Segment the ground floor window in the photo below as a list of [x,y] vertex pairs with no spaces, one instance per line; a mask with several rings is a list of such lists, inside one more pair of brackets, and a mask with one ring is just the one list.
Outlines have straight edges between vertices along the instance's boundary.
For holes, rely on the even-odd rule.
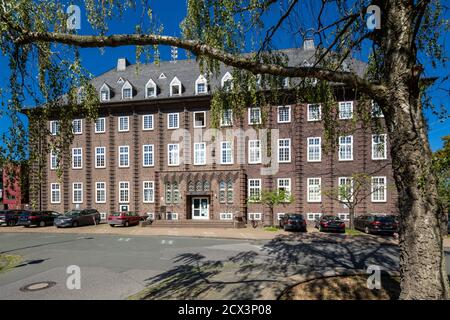
[[220,220],[232,220],[233,218],[233,213],[220,213]]
[[348,221],[350,220],[349,213],[338,213],[339,220],[340,219],[344,221]]
[[248,214],[249,220],[249,221],[253,220],[257,221],[261,221],[262,219],[262,214],[260,213],[250,213]]
[[166,203],[169,204],[173,203],[177,203],[179,202],[180,194],[179,187],[177,182],[172,182],[174,183],[167,182],[165,185],[165,195]]
[[312,221],[314,221],[320,219],[322,215],[322,213],[308,213],[307,216],[307,220]]

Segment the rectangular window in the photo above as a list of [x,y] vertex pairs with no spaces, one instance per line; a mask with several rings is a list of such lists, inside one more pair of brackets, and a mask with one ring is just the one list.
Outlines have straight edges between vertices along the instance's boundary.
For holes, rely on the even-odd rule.
[[307,107],[307,117],[308,121],[320,121],[321,119],[321,105],[319,104],[308,104]]
[[150,145],[143,145],[143,166],[146,167],[153,166],[154,164],[154,160],[153,162],[154,156],[153,158],[154,150],[154,145],[152,144]]
[[175,85],[171,85],[171,96],[174,96],[181,95],[181,85],[179,84],[173,84]]
[[202,94],[207,93],[206,87],[206,83],[202,82],[197,84],[197,92],[198,94]]
[[291,151],[290,153],[291,147],[290,145],[291,139],[287,138],[288,139],[278,139],[278,159],[279,163],[287,163],[291,161]]
[[108,101],[109,99],[109,91],[107,90],[102,90],[101,93],[101,101]]
[[143,202],[146,203],[153,203],[154,201],[154,181],[144,181],[143,184]]
[[308,221],[312,221],[319,220],[321,218],[322,214],[323,213],[307,213],[307,219]]
[[178,166],[179,164],[179,144],[168,144],[168,165],[171,166]]
[[78,134],[82,134],[82,120],[80,119],[76,119],[72,121],[72,130],[73,134],[78,135]]
[[287,105],[288,106],[278,106],[278,123],[287,123],[291,122],[291,106]]
[[206,163],[206,143],[202,142],[203,143],[194,143],[194,165],[205,165]]
[[387,159],[387,146],[386,142],[387,136],[386,134],[381,134],[377,135],[372,135],[372,159],[375,160],[380,160]]
[[278,179],[277,180],[277,189],[280,191],[284,191],[286,196],[286,200],[288,200],[291,194],[291,179],[289,178],[280,178]]
[[347,102],[339,102],[339,119],[351,119],[353,115],[353,102],[351,101]]
[[129,117],[127,116],[120,116],[122,117],[118,117],[118,124],[119,126],[118,131],[121,132],[125,132],[129,131]]
[[232,124],[233,113],[232,109],[226,109],[222,111],[222,117],[221,115],[220,125],[223,126],[231,126]]
[[179,113],[169,113],[168,116],[168,129],[175,129],[179,128]]
[[340,219],[344,221],[348,221],[350,220],[350,216],[349,213],[338,213],[339,220]]
[[248,154],[250,164],[256,164],[261,163],[261,147],[260,140],[249,140],[249,156]]
[[122,203],[129,203],[129,182],[127,181],[120,181],[119,184],[119,202]]
[[339,160],[342,161],[348,161],[353,160],[353,137],[354,136],[351,135],[347,136],[340,136],[339,139]]
[[353,181],[352,177],[339,177],[338,182],[339,187],[338,200],[342,202],[353,202]]
[[258,107],[251,107],[253,108],[249,108],[248,113],[249,111],[248,116],[249,124],[252,125],[257,124],[261,124],[261,109]]
[[386,185],[386,177],[372,177],[372,191],[371,198],[372,202],[386,202],[386,194],[387,190]]
[[95,122],[95,133],[105,133],[105,123],[106,119],[104,118],[97,118]]
[[372,100],[371,111],[372,117],[384,117],[384,116],[380,107],[376,102]]
[[249,200],[252,202],[257,202],[260,200],[261,194],[261,179],[249,179],[248,182],[248,192]]
[[194,112],[194,128],[202,128],[206,126],[206,112],[202,111],[203,112]]
[[50,121],[50,129],[51,135],[55,135],[59,134],[60,124],[59,126],[59,121]]
[[308,194],[307,195],[307,201],[310,202],[321,202],[321,178],[308,178],[307,181],[308,187],[307,185],[307,190]]
[[277,220],[279,221],[284,217],[285,213],[277,213]]
[[80,182],[74,182],[72,192],[73,190],[72,201],[74,203],[82,203],[83,201],[83,184]]
[[147,98],[154,97],[156,97],[156,87],[152,86],[148,86],[147,88],[146,95]]
[[105,168],[106,166],[105,160],[106,152],[106,147],[96,147],[95,150],[95,168]]
[[256,221],[261,221],[262,219],[262,214],[260,213],[248,213],[249,221],[255,220]]
[[233,156],[232,147],[233,149],[232,142],[230,141],[225,141],[221,142],[221,164],[232,164],[233,162]]
[[153,115],[144,115],[142,116],[143,130],[153,130]]
[[96,187],[95,185],[96,191],[96,203],[106,203],[106,183],[104,182],[96,182]]
[[220,213],[220,220],[233,220],[233,213]]
[[58,158],[56,150],[51,150],[50,153],[50,169],[53,170],[57,169],[58,165]]
[[58,183],[52,183],[51,186],[51,203],[59,203],[61,202],[60,191],[60,184]]
[[118,147],[119,151],[119,167],[129,167],[129,146],[120,146]]
[[73,148],[72,151],[72,168],[75,169],[82,169],[82,148]]
[[123,91],[123,99],[131,99],[132,97],[132,88],[124,88]]
[[310,162],[320,162],[321,160],[321,138],[319,137],[311,137],[306,139],[308,143],[307,146],[308,150],[307,155],[307,161]]

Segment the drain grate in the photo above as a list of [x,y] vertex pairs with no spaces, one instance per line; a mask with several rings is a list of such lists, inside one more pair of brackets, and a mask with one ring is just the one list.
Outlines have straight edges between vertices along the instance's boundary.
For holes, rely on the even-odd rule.
[[38,282],[29,284],[24,286],[20,288],[20,291],[25,292],[31,292],[43,290],[53,287],[55,284],[56,286],[56,282],[50,281],[46,281],[42,282]]

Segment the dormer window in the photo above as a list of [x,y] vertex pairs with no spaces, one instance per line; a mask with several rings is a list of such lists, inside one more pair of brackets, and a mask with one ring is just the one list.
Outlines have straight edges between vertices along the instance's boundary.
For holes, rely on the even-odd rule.
[[195,83],[195,92],[197,95],[200,94],[206,94],[208,91],[208,87],[206,78],[202,75],[200,75],[197,79]]
[[170,84],[170,96],[180,96],[182,93],[182,86],[180,80],[176,77],[174,77]]
[[228,71],[223,77],[221,81],[221,84],[222,88],[226,91],[230,91],[232,88],[232,76]]
[[109,87],[106,83],[101,87],[100,92],[100,101],[109,101],[110,99],[110,91]]
[[148,81],[145,88],[146,98],[150,98],[158,96],[157,95],[157,87],[155,83],[152,79],[148,79],[150,80]]
[[132,99],[133,97],[133,88],[131,84],[127,81],[126,81],[122,88],[122,99]]

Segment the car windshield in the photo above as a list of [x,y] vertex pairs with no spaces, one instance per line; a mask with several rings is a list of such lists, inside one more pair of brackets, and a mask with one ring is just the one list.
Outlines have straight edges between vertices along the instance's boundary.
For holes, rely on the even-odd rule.
[[387,216],[385,217],[376,217],[376,219],[374,220],[384,223],[390,223],[394,222],[394,218],[392,217]]
[[326,220],[340,220],[339,217],[335,216],[324,216],[323,219]]
[[123,214],[120,212],[115,212],[110,215],[112,216],[120,216]]
[[290,214],[289,217],[289,219],[296,220],[303,220],[303,216],[298,214]]
[[81,211],[76,210],[73,210],[66,212],[64,215],[68,217],[77,216],[79,216],[81,212]]

